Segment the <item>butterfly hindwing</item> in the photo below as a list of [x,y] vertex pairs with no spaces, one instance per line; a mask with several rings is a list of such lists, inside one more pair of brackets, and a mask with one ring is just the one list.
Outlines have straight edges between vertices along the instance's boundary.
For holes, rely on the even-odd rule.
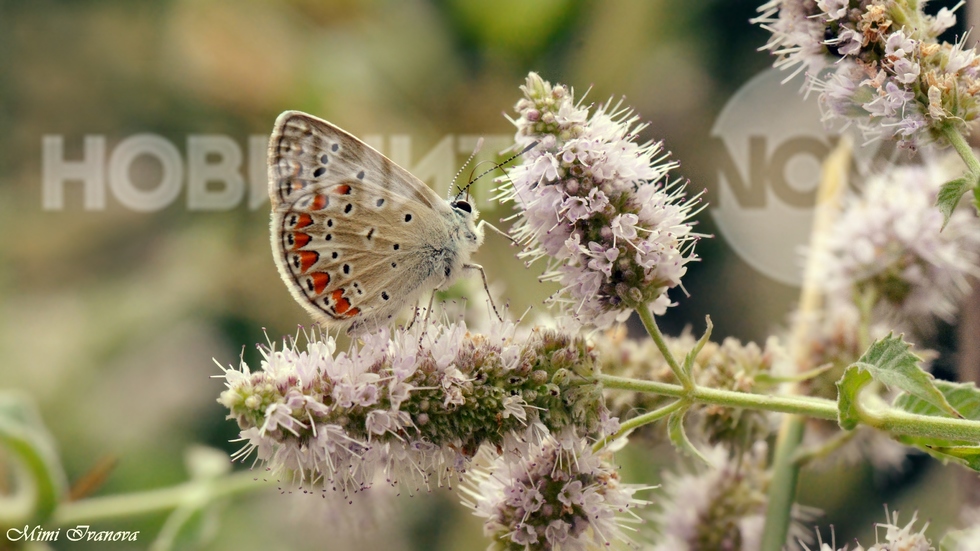
[[272,246],[281,274],[296,299],[317,318],[333,325],[347,325],[372,319],[382,322],[394,315],[409,300],[414,300],[432,271],[425,253],[432,245],[448,242],[452,211],[428,186],[363,142],[330,123],[297,111],[280,114],[270,141],[269,168],[270,198],[272,202]]

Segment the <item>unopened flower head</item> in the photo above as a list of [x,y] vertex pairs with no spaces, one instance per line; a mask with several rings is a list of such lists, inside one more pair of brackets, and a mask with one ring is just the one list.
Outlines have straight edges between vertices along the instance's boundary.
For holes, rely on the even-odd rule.
[[964,209],[956,210],[943,230],[943,215],[934,207],[940,185],[954,176],[938,163],[921,166],[898,166],[867,181],[860,196],[850,197],[828,238],[828,251],[820,264],[824,270],[823,278],[831,301],[851,302],[866,292],[874,293],[879,309],[878,320],[928,320],[935,316],[949,321],[956,314],[958,301],[970,289],[969,280],[980,273],[980,227],[971,213]]
[[487,468],[472,470],[470,484],[465,490],[469,497],[463,502],[484,520],[484,534],[493,541],[489,549],[515,551],[538,550],[565,550],[572,551],[598,548],[618,542],[631,542],[624,532],[623,525],[642,521],[632,510],[650,503],[633,497],[636,492],[649,488],[621,482],[616,469],[601,456],[593,453],[589,444],[581,438],[550,437],[532,449],[520,462],[509,462],[499,458]]
[[948,125],[966,132],[966,123],[980,116],[980,60],[973,49],[965,47],[963,41],[953,44],[938,42],[938,36],[956,23],[955,9],[943,8],[934,16],[923,13],[924,2],[909,0],[772,0],[759,8],[761,15],[754,20],[773,34],[766,46],[777,58],[774,66],[807,71],[810,86],[821,93],[820,102],[826,118],[853,121],[870,137],[894,138],[906,146],[913,146],[917,139],[936,139]]
[[579,320],[603,328],[626,317],[633,308],[650,303],[656,314],[662,314],[671,303],[666,291],[679,285],[689,262],[696,259],[692,248],[700,235],[693,232],[690,220],[698,199],[684,199],[684,183],[666,180],[675,163],[667,161],[661,143],[636,144],[635,135],[645,128],[630,111],[611,104],[600,105],[590,116],[588,108],[574,102],[571,91],[561,84],[553,86],[532,72],[522,88],[526,96],[517,103],[516,142],[521,149],[536,144],[524,153],[524,162],[508,171],[508,185],[502,188],[501,198],[513,201],[519,211],[513,235],[528,247],[522,255],[532,260],[543,256],[551,259],[545,278],[562,283],[561,299]]
[[[763,348],[752,342],[744,343],[730,336],[720,343],[707,342],[697,355],[692,370],[692,375],[699,386],[750,393],[766,392],[773,384],[765,382],[765,376],[778,374],[787,360],[786,354],[775,338],[768,339]],[[688,424],[692,434],[710,444],[726,443],[734,449],[767,437],[773,429],[776,419],[775,415],[762,411],[698,404],[690,408]],[[610,330],[592,337],[602,372],[611,375],[670,383],[676,382],[672,371],[651,339],[636,341],[626,338],[624,330]],[[618,417],[624,418],[667,405],[672,399],[663,396],[607,389],[607,404]],[[683,358],[696,346],[696,340],[688,331],[677,337],[666,337],[665,340],[674,357]],[[663,430],[661,425],[648,425],[640,428],[641,434]]]
[[487,335],[472,334],[460,323],[372,333],[348,352],[335,354],[335,340],[311,333],[304,351],[294,339],[280,350],[262,346],[262,370],[252,372],[246,364],[225,370],[226,389],[218,401],[230,410],[229,418],[237,420],[245,446],[242,457],[254,451],[276,476],[353,492],[369,486],[379,473],[391,483],[406,481],[427,486],[434,475],[438,484],[445,483],[444,477],[460,472],[483,444],[519,454],[551,431],[571,431],[582,435],[617,430],[603,403],[601,389],[593,380],[594,358],[583,341],[552,330],[533,330],[529,336],[517,337],[515,325],[501,322]]
[[[765,468],[766,448],[760,442],[755,448],[743,456],[732,458],[729,451],[720,446],[708,450],[706,457],[715,467],[698,474],[679,474],[667,473],[664,478],[664,495],[656,517],[660,539],[654,551],[691,551],[723,549],[737,551],[759,550],[761,541],[767,503],[766,491],[770,477]],[[790,533],[794,540],[806,534],[799,522],[814,516],[812,511],[794,506]]]

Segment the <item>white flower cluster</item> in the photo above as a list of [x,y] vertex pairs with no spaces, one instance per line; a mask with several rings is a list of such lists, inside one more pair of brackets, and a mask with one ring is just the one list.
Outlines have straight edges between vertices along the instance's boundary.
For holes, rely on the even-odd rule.
[[593,379],[594,358],[584,341],[555,331],[537,330],[517,338],[515,325],[501,321],[488,335],[470,334],[462,323],[371,333],[349,351],[335,354],[334,338],[308,334],[305,351],[293,339],[280,350],[262,346],[262,370],[252,372],[246,364],[223,370],[227,388],[217,401],[229,409],[229,418],[237,420],[245,446],[238,455],[245,458],[254,451],[276,477],[351,492],[369,487],[380,473],[392,484],[400,481],[428,486],[433,476],[439,486],[462,471],[481,446],[522,454],[551,432],[571,431],[582,436],[616,431],[619,425],[603,405],[601,389]]
[[579,438],[559,438],[549,437],[518,462],[499,458],[486,468],[472,471],[469,487],[464,487],[471,499],[463,501],[478,516],[484,518],[484,534],[492,540],[489,549],[513,551],[542,550],[582,551],[607,546],[615,542],[631,542],[623,530],[623,525],[642,521],[632,510],[649,503],[633,497],[635,493],[648,488],[621,482],[615,469]]
[[938,36],[956,23],[955,9],[942,8],[934,17],[923,12],[924,2],[909,0],[772,0],[759,8],[761,15],[754,20],[773,34],[766,46],[777,57],[776,68],[797,67],[796,71],[806,70],[811,87],[821,92],[820,102],[827,120],[838,118],[857,123],[867,136],[898,139],[905,147],[914,147],[917,138],[934,139],[940,137],[944,126],[951,125],[965,132],[965,123],[980,116],[980,104],[976,96],[980,90],[980,59],[972,48],[967,48],[962,44],[939,43]]
[[943,214],[934,206],[940,186],[954,175],[938,163],[914,166],[898,166],[868,179],[860,195],[848,198],[840,218],[829,234],[826,256],[821,263],[829,302],[844,305],[854,302],[856,294],[873,291],[880,309],[878,319],[891,321],[928,320],[935,316],[948,320],[956,314],[958,301],[970,288],[970,278],[980,274],[980,227],[969,210],[957,209],[943,229]]
[[[705,456],[715,466],[699,474],[664,473],[664,495],[655,519],[661,536],[653,551],[689,551],[713,549],[753,550],[759,549],[763,532],[767,502],[766,490],[768,486],[770,475],[765,466],[766,446],[759,442],[754,449],[738,457],[732,457],[724,446],[716,446],[707,450]],[[793,539],[801,538],[807,533],[800,522],[814,517],[812,510],[794,506],[790,534]]]
[[[913,526],[917,520],[917,515],[913,515],[911,521],[905,526],[898,526],[898,512],[894,512],[891,516],[889,523],[876,523],[876,529],[884,529],[884,541],[879,541],[867,549],[859,544],[851,551],[935,551],[929,539],[923,534],[928,526],[928,522],[917,532],[913,532]],[[821,543],[818,551],[848,551],[849,547],[838,548],[826,543]],[[810,550],[807,546],[803,545],[804,549]],[[880,530],[876,530],[876,534],[880,534]]]
[[574,102],[570,89],[546,82],[532,72],[522,87],[526,97],[517,102],[516,143],[520,149],[537,144],[525,153],[523,163],[507,171],[510,184],[502,189],[501,198],[515,202],[519,219],[513,231],[516,238],[529,247],[522,256],[533,259],[548,257],[552,260],[544,278],[560,282],[570,311],[581,321],[602,328],[625,319],[633,308],[650,303],[655,313],[662,314],[671,304],[666,291],[679,285],[690,261],[696,259],[692,248],[700,235],[693,233],[690,219],[697,198],[684,200],[683,183],[664,181],[676,163],[666,161],[660,143],[635,144],[634,136],[644,128],[628,110],[606,104],[598,107],[590,117],[588,109]]

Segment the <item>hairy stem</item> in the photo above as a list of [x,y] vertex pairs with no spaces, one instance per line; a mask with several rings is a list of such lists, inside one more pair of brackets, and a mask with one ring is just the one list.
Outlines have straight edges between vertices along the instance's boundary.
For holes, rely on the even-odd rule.
[[74,502],[65,503],[57,508],[51,518],[52,524],[68,526],[102,520],[122,518],[174,509],[192,500],[207,499],[211,500],[266,488],[270,485],[256,480],[256,472],[244,471],[213,480],[203,481],[191,481],[165,488],[127,494],[89,498]]
[[980,159],[978,159],[964,136],[953,125],[947,125],[942,130],[943,134],[967,166],[969,172],[973,183],[974,206],[980,213]]
[[609,443],[614,441],[631,431],[641,426],[652,423],[668,416],[677,411],[691,405],[687,400],[682,399],[674,402],[668,405],[630,419],[624,422],[620,426],[620,430],[613,435],[607,436],[599,440],[593,447],[593,452],[598,452]]
[[634,309],[639,316],[645,328],[655,343],[674,374],[681,383],[685,389],[692,390],[695,385],[689,374],[680,366],[669,349],[660,330],[652,314],[646,305],[641,305]]
[[731,407],[787,413],[801,414],[806,416],[836,421],[838,416],[837,402],[825,399],[799,396],[778,396],[749,393],[704,387],[696,387],[690,390],[678,385],[619,377],[610,375],[599,375],[598,379],[604,387],[642,392],[688,399],[693,403],[711,404]]
[[[851,158],[851,142],[844,138],[824,162],[816,199],[814,223],[811,231],[810,252],[804,272],[804,279],[798,308],[799,315],[788,345],[798,372],[804,372],[812,368],[809,357],[808,335],[813,318],[820,313],[822,300],[820,275],[819,254],[828,248],[827,238],[830,229],[836,221],[840,210],[840,198],[846,188]],[[799,415],[787,415],[783,420],[777,439],[772,466],[772,479],[769,487],[765,526],[760,547],[761,551],[781,551],[787,542],[800,466],[795,460],[796,452],[802,441],[805,428],[805,419]],[[788,392],[796,394],[796,385],[791,385]]]

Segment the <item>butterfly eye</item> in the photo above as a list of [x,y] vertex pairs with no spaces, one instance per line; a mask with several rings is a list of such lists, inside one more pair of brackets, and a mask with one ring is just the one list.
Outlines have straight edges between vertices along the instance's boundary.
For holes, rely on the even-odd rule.
[[457,201],[453,203],[453,207],[468,213],[472,213],[472,208],[470,204],[465,201]]

